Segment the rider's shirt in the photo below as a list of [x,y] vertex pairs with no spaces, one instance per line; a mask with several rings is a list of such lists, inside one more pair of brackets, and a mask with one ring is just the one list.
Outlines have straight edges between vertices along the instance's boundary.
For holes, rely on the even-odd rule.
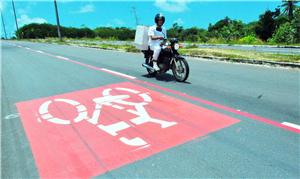
[[[156,28],[158,26],[154,25],[150,27],[148,33],[149,38],[150,36],[157,36],[164,37],[166,40],[167,36],[167,33],[165,28],[163,27],[162,26],[162,31],[157,31]],[[148,45],[151,46],[159,46],[160,44],[163,40],[153,40],[150,38],[149,39]]]

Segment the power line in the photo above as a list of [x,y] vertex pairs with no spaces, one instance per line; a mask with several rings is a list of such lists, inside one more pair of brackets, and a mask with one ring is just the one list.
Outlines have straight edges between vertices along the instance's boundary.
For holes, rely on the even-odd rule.
[[14,1],[12,0],[12,5],[15,19],[15,25],[16,23],[17,32],[19,30],[17,20],[15,9]]
[[136,24],[136,26],[139,25],[138,18],[136,11],[136,9],[133,5],[132,10],[132,12],[134,16]]
[[3,28],[5,36],[5,39],[7,39],[6,28],[5,30],[5,25],[2,12],[1,10],[1,16]]

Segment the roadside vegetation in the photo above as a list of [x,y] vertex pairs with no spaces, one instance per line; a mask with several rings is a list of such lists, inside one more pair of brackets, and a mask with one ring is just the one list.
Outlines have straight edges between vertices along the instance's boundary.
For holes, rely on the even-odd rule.
[[[225,17],[214,24],[209,24],[208,29],[202,29],[197,27],[185,28],[176,23],[168,30],[168,38],[177,37],[180,42],[184,42],[188,45],[180,51],[185,55],[208,57],[220,57],[234,59],[249,59],[266,60],[286,62],[295,62],[299,63],[300,55],[285,55],[257,52],[252,52],[239,50],[198,48],[197,44],[236,44],[259,45],[272,45],[295,46],[300,46],[300,8],[295,1],[283,1],[282,5],[273,10],[268,10],[259,16],[258,21],[251,22],[247,24],[239,20],[230,19],[229,17]],[[74,45],[113,50],[120,50],[130,52],[139,52],[131,43],[134,39],[135,33],[134,29],[123,27],[111,28],[113,27],[99,27],[92,29],[85,27],[78,28],[68,27],[61,27],[61,32],[64,40],[57,39],[57,30],[55,25],[47,24],[36,24],[32,23],[24,26],[17,31],[16,36],[20,39],[41,42]]]
[[248,51],[242,50],[222,49],[217,49],[197,48],[192,48],[184,49],[184,48],[180,50],[181,53],[185,55],[193,56],[198,57],[196,56],[203,57],[210,57],[214,58],[215,57],[219,57],[224,59],[233,61],[248,60],[255,60],[268,61],[285,62],[300,63],[300,55],[281,54],[267,53]]
[[[276,61],[277,62],[287,62],[300,63],[300,55],[292,54],[280,54],[261,52],[250,51],[240,50],[225,49],[209,48],[199,48],[195,45],[189,45],[180,49],[180,54],[197,57],[212,58],[217,57],[233,61],[248,60]],[[103,42],[99,43],[100,42],[93,39],[88,39],[80,40],[68,39],[66,38],[61,41],[57,38],[48,38],[46,39],[32,39],[29,41],[35,42],[50,43],[57,44],[72,45],[84,47],[95,48],[107,50],[116,50],[120,51],[137,53],[141,50],[136,49],[134,45],[130,42],[125,42],[122,44],[112,44],[108,41]]]

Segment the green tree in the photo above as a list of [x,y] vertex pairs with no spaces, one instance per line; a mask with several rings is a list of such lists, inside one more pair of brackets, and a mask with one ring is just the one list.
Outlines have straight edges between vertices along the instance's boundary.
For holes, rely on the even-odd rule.
[[199,34],[198,36],[199,29],[195,27],[191,27],[193,28],[188,28],[183,31],[183,37],[184,41],[197,42],[199,41]]
[[244,25],[244,30],[245,36],[256,36],[255,30],[255,26],[256,27],[258,22],[256,21],[252,22],[249,23]]
[[270,40],[272,42],[279,43],[283,43],[290,44],[295,43],[296,39],[295,40],[296,35],[296,31],[294,27],[290,24],[292,23],[287,22],[279,27],[276,31],[273,36]]
[[288,15],[290,21],[291,20],[292,20],[294,16],[294,10],[296,6],[296,3],[299,3],[295,0],[283,0],[283,4],[280,6],[284,8],[284,9],[283,13]]
[[274,12],[267,10],[264,14],[260,15],[258,23],[256,24],[255,31],[258,37],[263,40],[266,41],[272,36],[276,29],[276,25],[275,18],[279,16],[280,14],[280,9],[277,8]]
[[169,38],[177,38],[182,41],[183,40],[182,36],[183,38],[183,27],[178,25],[178,23],[174,23],[171,28],[167,30],[167,34]]
[[294,13],[294,18],[291,23],[293,27],[295,30],[295,41],[298,43],[300,43],[300,7],[296,7]]
[[227,42],[238,39],[244,36],[245,36],[246,32],[245,24],[242,23],[242,21],[236,20],[232,20],[228,17],[225,17],[225,18],[221,20],[214,24],[215,25],[210,24],[208,28],[208,36],[211,38],[216,38],[225,40]]

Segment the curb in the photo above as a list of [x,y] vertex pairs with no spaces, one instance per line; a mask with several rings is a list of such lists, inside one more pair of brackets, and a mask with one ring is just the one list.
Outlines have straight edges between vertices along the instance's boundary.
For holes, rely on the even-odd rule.
[[[196,55],[184,55],[182,56],[191,57],[202,58],[211,60],[226,61],[230,62],[239,63],[253,64],[262,65],[277,66],[295,68],[300,68],[300,63],[283,62],[279,62],[263,60],[259,60],[251,59],[253,60],[245,59],[228,58],[222,57],[206,56]],[[105,50],[110,50],[115,51],[126,52],[128,51],[120,50],[121,49],[105,48],[107,49],[97,47],[89,46],[74,45],[76,46],[88,48],[100,49]],[[130,53],[139,53],[137,52],[127,52]]]
[[[285,67],[296,68],[300,68],[300,63],[282,62],[268,61],[267,59],[266,61],[262,60],[258,60],[252,59],[253,60],[245,59],[238,59],[232,58],[218,57],[210,56],[192,55],[184,55],[182,56],[191,57],[202,58],[210,60],[214,60],[231,62],[238,63],[254,64],[261,65],[267,65],[277,67],[275,66]],[[96,49],[107,50],[123,52],[132,53],[140,53],[138,52],[128,52],[124,50],[117,49],[111,48],[100,48],[96,46],[81,45],[73,44],[65,44],[65,45],[81,47],[86,48]],[[297,46],[295,46],[295,48],[300,48]],[[290,46],[286,48],[291,48]],[[286,47],[281,47],[284,48]]]
[[[255,45],[239,44],[199,44],[195,43],[195,45],[204,46],[220,46],[220,47],[224,46],[231,47],[229,46],[237,47],[241,46],[242,47],[257,47],[272,48],[293,48],[300,49],[300,46],[286,45]],[[189,45],[193,44],[192,42],[191,44],[187,44]]]

